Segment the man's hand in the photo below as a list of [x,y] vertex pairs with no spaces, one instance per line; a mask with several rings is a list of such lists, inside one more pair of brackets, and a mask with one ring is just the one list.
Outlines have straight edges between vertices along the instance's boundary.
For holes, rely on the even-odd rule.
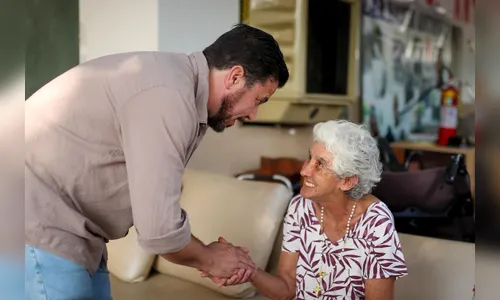
[[207,246],[210,251],[210,263],[207,268],[201,271],[212,277],[225,278],[231,279],[231,277],[238,275],[238,271],[243,274],[245,270],[252,272],[256,269],[256,266],[248,255],[248,250],[241,247],[236,247],[228,243],[222,237],[216,242],[212,243]]
[[[221,276],[216,276],[208,272],[201,271],[201,277],[208,277],[215,283],[220,287],[223,286],[227,286],[241,284],[250,281],[256,272],[256,267],[249,257],[250,265],[246,260],[245,263],[249,267],[251,264],[251,268],[245,267],[240,267],[230,276],[225,277]],[[213,244],[220,244],[220,243],[228,245],[244,252],[248,256],[249,251],[245,248],[240,247],[236,247],[229,243],[223,238],[219,236],[218,242],[215,242],[209,245],[209,247]]]

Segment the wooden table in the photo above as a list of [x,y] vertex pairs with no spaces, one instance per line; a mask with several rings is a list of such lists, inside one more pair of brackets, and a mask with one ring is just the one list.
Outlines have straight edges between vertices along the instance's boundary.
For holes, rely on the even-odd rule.
[[407,150],[412,150],[417,151],[438,153],[447,154],[464,154],[465,164],[470,177],[471,191],[473,197],[475,200],[475,147],[460,148],[456,147],[449,147],[439,146],[434,143],[428,142],[416,142],[402,141],[390,144],[400,162],[404,163]]

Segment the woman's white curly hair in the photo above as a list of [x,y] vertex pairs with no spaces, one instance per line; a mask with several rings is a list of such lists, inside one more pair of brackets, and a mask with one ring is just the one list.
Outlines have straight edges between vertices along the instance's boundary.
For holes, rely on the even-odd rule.
[[328,151],[332,154],[333,158],[331,169],[335,174],[341,178],[346,178],[354,176],[358,176],[358,183],[350,190],[346,192],[348,196],[357,200],[365,195],[370,193],[375,185],[381,180],[382,165],[380,161],[380,153],[376,141],[371,135],[363,126],[344,120],[334,120],[316,124],[313,129],[313,140],[324,145]]

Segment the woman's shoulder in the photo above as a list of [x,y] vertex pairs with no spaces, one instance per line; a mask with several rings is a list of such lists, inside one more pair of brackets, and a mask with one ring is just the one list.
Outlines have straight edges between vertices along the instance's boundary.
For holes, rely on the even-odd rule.
[[392,213],[387,205],[382,201],[377,199],[377,200],[370,204],[367,210],[367,214],[369,214],[373,216],[386,217],[391,219],[392,221],[393,217]]
[[287,214],[293,214],[297,216],[306,214],[309,210],[311,204],[311,200],[305,198],[300,194],[298,194],[292,198],[289,203],[287,211]]
[[288,205],[289,209],[291,207],[298,208],[305,205],[306,204],[308,200],[301,195],[302,194],[298,194],[294,196],[293,196]]
[[382,228],[386,229],[385,228],[394,226],[394,219],[392,214],[390,210],[387,205],[383,201],[377,200],[370,204],[367,210],[363,219],[362,226],[370,231],[378,230]]

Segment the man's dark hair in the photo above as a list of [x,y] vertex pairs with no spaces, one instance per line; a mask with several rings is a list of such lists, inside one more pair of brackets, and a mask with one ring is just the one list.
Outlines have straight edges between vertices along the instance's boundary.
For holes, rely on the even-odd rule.
[[249,87],[257,82],[264,83],[269,79],[277,81],[280,88],[284,86],[288,80],[289,74],[283,55],[277,42],[271,35],[261,30],[245,24],[237,24],[229,31],[223,34],[212,44],[202,51],[208,61],[208,65],[210,69],[214,68],[220,70],[228,69],[236,65],[241,65],[245,71],[246,79],[246,85]]

